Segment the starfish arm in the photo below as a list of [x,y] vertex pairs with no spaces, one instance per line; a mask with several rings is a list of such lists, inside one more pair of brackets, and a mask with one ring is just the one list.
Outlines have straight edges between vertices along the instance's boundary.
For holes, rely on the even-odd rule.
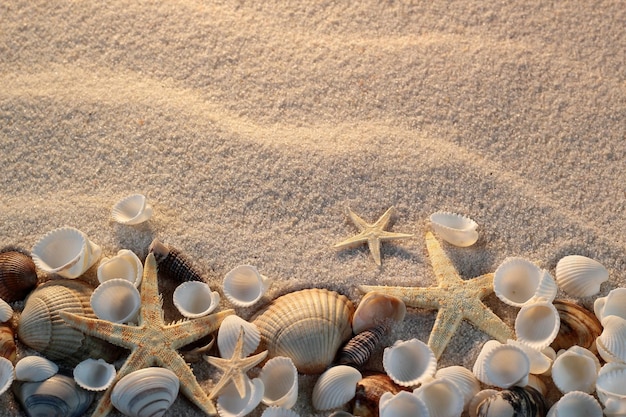
[[223,311],[196,319],[182,321],[166,326],[171,335],[171,344],[174,349],[187,345],[205,336],[218,330],[224,318],[235,313],[233,309],[229,309]]
[[479,289],[479,293],[476,295],[481,299],[494,292],[493,291],[493,279],[494,273],[490,273],[474,278],[471,280],[465,282],[471,282]]
[[351,220],[359,230],[360,231],[362,231],[372,226],[370,225],[349,208],[348,207],[347,212],[347,213]]
[[461,311],[451,308],[444,308],[439,309],[428,341],[428,345],[435,355],[438,360],[454,334],[463,318],[463,315]]
[[157,273],[158,269],[154,255],[151,251],[146,258],[141,286],[141,306],[140,310],[139,323],[142,324],[147,322],[155,324],[164,324],[162,301],[158,291]]
[[436,276],[437,284],[447,283],[452,285],[461,280],[456,269],[437,240],[431,232],[427,232],[425,237],[428,251],[432,266]]
[[362,233],[344,240],[338,243],[333,246],[335,248],[340,249],[357,246],[367,241],[367,237],[363,234]]
[[465,313],[467,319],[478,328],[488,334],[502,343],[506,343],[507,339],[515,339],[515,335],[513,329],[501,320],[495,313],[482,303],[477,303],[481,308],[475,308],[470,310]]
[[213,387],[209,394],[209,398],[212,399],[219,396],[230,383],[234,383],[238,393],[242,398],[245,394],[245,386],[247,377],[243,371],[232,364],[230,360],[210,356],[205,359],[209,362],[208,363],[220,369],[223,373],[220,379]]
[[436,287],[402,287],[382,286],[360,285],[357,287],[362,293],[375,292],[386,294],[401,299],[407,306],[419,308],[431,309],[435,309],[439,308],[438,294],[441,290]]
[[380,242],[379,238],[373,237],[367,240],[369,249],[374,259],[376,264],[379,266],[381,265]]
[[392,205],[372,226],[374,228],[380,229],[380,230],[384,229],[387,225],[390,219],[392,214],[393,214],[394,208]]
[[97,337],[105,340],[111,343],[131,350],[134,346],[130,341],[129,334],[140,334],[141,328],[135,327],[98,319],[81,316],[65,311],[60,311],[59,315],[68,325],[78,330],[87,335]]
[[385,241],[402,239],[409,238],[413,237],[414,235],[413,234],[397,233],[393,232],[383,231],[378,235],[378,239]]

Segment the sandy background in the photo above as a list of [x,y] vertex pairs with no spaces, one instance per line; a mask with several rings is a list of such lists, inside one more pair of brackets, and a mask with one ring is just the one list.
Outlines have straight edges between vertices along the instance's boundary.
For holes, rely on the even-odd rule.
[[[214,288],[220,288],[223,275],[238,264],[250,263],[275,280],[265,300],[307,286],[334,288],[358,302],[357,284],[425,286],[435,284],[423,237],[431,213],[444,209],[468,215],[480,223],[480,241],[469,249],[444,246],[464,279],[494,271],[507,256],[523,256],[552,271],[564,254],[583,254],[604,263],[611,275],[599,295],[626,284],[624,247],[626,231],[626,7],[622,1],[484,1],[365,1],[357,2],[307,1],[99,1],[4,1],[0,5],[0,244],[30,248],[47,231],[66,225],[85,231],[108,257],[125,247],[144,257],[154,236],[186,253]],[[416,234],[412,239],[382,245],[382,267],[377,267],[365,246],[337,252],[332,245],[358,232],[344,213],[348,206],[372,223],[390,206],[396,206],[390,231]],[[440,367],[459,363],[470,368],[487,336],[464,322],[440,360]],[[156,212],[148,223],[138,226],[119,226],[109,218],[114,202],[137,191],[146,194]],[[388,342],[415,337],[426,341],[436,313],[413,308]],[[302,416],[313,415],[309,399],[315,377],[301,377],[300,398],[294,409]],[[491,295],[485,302],[511,324],[516,311]],[[199,416],[200,412],[181,396],[167,415]],[[193,368],[207,392],[218,375],[205,363]],[[0,396],[2,415],[15,415],[17,406],[10,393]],[[257,309],[238,310],[245,319]],[[590,308],[594,296],[578,301]],[[94,280],[95,267],[84,278]],[[167,318],[179,318],[170,307]]]

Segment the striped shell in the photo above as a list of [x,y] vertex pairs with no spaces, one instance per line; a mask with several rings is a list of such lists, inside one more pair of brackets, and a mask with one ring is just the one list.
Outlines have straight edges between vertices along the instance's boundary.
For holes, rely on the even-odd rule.
[[476,414],[477,417],[546,417],[547,407],[546,400],[538,391],[531,387],[512,387],[512,388],[501,391],[484,399],[477,407]]
[[15,341],[15,336],[13,331],[11,327],[7,324],[0,324],[0,356],[9,359],[12,363],[16,363],[16,355],[17,349]]
[[43,381],[51,377],[57,373],[59,369],[55,363],[43,357],[31,355],[33,356],[26,356],[18,361],[15,366],[15,380],[36,382]]
[[592,312],[574,303],[563,300],[555,300],[553,303],[559,313],[560,319],[560,324],[559,333],[550,346],[557,352],[562,349],[567,349],[572,346],[577,345],[595,352],[595,340],[602,332],[602,327],[600,322]]
[[354,312],[354,307],[351,301],[346,297],[337,293],[323,289],[306,289],[281,296],[275,300],[257,315],[253,322],[258,328],[261,334],[261,348],[269,351],[269,358],[277,356],[286,356],[292,359],[299,372],[309,374],[321,373],[332,362],[339,348],[352,334],[351,325],[351,319]]
[[173,279],[177,282],[194,281],[204,281],[199,272],[195,269],[191,263],[181,252],[174,248],[162,244],[158,239],[154,239],[149,247],[149,251],[153,253],[158,265],[158,272]]
[[379,325],[369,329],[368,329],[354,336],[341,350],[338,357],[338,364],[358,367],[362,367],[369,359],[371,355],[377,348],[381,347],[380,343],[387,333],[387,325]]
[[312,398],[313,407],[318,410],[331,410],[342,406],[354,398],[356,391],[356,385],[362,378],[361,372],[351,367],[342,365],[338,365],[330,368],[319,377],[313,389]]
[[13,383],[13,392],[28,416],[52,416],[79,417],[84,415],[84,413],[94,400],[94,393],[85,390],[79,387],[72,378],[61,374],[57,374],[46,380],[41,382],[24,382],[18,381]]
[[568,255],[559,260],[556,267],[556,279],[559,286],[568,294],[575,297],[585,297],[597,294],[599,292],[601,284],[609,279],[609,274],[607,269],[599,262],[590,258],[578,255]]
[[31,257],[23,253],[16,251],[8,251],[0,253],[0,298],[10,303],[24,299],[28,294],[37,284],[38,280],[36,271],[36,267]]
[[120,379],[113,387],[111,394],[111,403],[121,412],[128,417],[161,416],[166,412],[176,399],[178,395],[180,384],[178,377],[170,369],[155,367],[148,367],[130,373]]

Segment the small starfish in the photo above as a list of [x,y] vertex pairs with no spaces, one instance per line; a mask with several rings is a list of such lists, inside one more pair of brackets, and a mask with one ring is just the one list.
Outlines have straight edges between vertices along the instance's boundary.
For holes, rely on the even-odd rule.
[[242,327],[233,353],[230,359],[225,359],[211,356],[205,358],[210,364],[219,368],[223,373],[222,377],[214,387],[209,397],[211,399],[220,395],[229,384],[231,382],[233,382],[241,398],[245,397],[246,391],[246,381],[247,377],[246,372],[264,360],[268,353],[267,350],[250,357],[243,357],[244,341],[244,330]]
[[149,253],[146,259],[141,287],[141,306],[138,326],[119,324],[78,315],[61,310],[60,315],[66,323],[88,335],[94,336],[131,350],[125,362],[117,373],[112,385],[105,392],[91,417],[104,417],[112,410],[111,393],[114,386],[124,376],[134,371],[155,365],[172,370],[180,378],[180,391],[203,411],[212,416],[216,414],[216,409],[197,381],[191,369],[176,350],[197,340],[218,329],[223,319],[227,316],[233,314],[234,310],[227,310],[197,319],[181,321],[167,325],[164,322],[162,300],[158,292],[157,281],[157,265],[153,254]]
[[493,274],[489,273],[470,280],[463,280],[432,233],[427,232],[425,236],[427,247],[438,285],[433,287],[396,287],[363,285],[358,287],[363,293],[375,291],[391,295],[402,299],[408,306],[429,309],[438,309],[438,313],[428,341],[429,346],[439,359],[463,319],[469,320],[478,328],[503,343],[508,339],[515,339],[514,331],[480,301],[485,297],[493,292]]
[[394,208],[392,206],[373,224],[368,224],[348,207],[348,214],[353,223],[356,225],[360,232],[359,234],[334,245],[334,248],[341,248],[352,247],[363,243],[367,243],[371,253],[377,265],[381,265],[380,245],[382,241],[402,239],[412,237],[412,234],[407,234],[384,231],[389,221]]

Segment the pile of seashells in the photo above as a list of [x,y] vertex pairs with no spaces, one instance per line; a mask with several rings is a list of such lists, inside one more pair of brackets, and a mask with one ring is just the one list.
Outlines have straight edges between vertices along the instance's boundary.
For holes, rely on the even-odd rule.
[[[556,278],[524,258],[507,258],[494,272],[493,289],[500,301],[519,309],[515,322],[516,340],[485,342],[471,370],[458,365],[437,369],[437,359],[428,345],[417,339],[397,340],[390,346],[383,346],[394,327],[403,321],[407,310],[401,299],[374,292],[364,295],[357,307],[343,294],[323,289],[307,289],[285,294],[263,307],[248,322],[235,314],[224,318],[215,337],[181,353],[188,362],[204,359],[216,341],[220,357],[232,358],[243,337],[243,357],[266,350],[268,356],[256,378],[245,377],[245,391],[242,396],[232,383],[217,394],[217,411],[221,417],[245,416],[264,403],[263,417],[299,417],[292,409],[297,402],[299,374],[319,374],[310,399],[315,410],[331,412],[330,416],[433,417],[460,417],[464,412],[473,417],[593,417],[626,415],[626,288],[613,289],[607,296],[595,300],[593,313],[574,303],[555,299],[558,287],[574,298],[598,294],[602,282],[608,281],[608,271],[595,260],[572,254],[561,259],[556,268]],[[109,388],[117,373],[113,363],[121,353],[118,348],[98,338],[87,336],[67,325],[58,313],[65,311],[116,323],[135,323],[141,306],[142,261],[131,251],[122,248],[115,256],[101,258],[102,250],[81,231],[66,226],[47,233],[34,246],[30,255],[17,249],[0,252],[0,352],[0,394],[11,389],[28,415],[51,415],[60,411],[67,416],[80,416],[89,408],[97,393]],[[169,369],[149,367],[125,375],[112,388],[111,403],[127,416],[163,415],[179,395],[180,378]],[[184,318],[193,319],[211,314],[218,306],[221,295],[207,285],[182,253],[156,240],[150,246],[161,271],[182,282],[173,293],[173,303]],[[260,301],[272,281],[250,265],[241,265],[224,275],[222,292],[234,307],[251,307]],[[430,217],[433,230],[446,242],[463,248],[478,240],[477,223],[455,213],[437,212]],[[112,218],[123,224],[138,224],[149,219],[153,211],[143,195],[128,196],[113,207]],[[77,278],[98,261],[97,275],[100,285],[95,289]],[[549,377],[563,396],[549,409],[544,379]],[[364,370],[372,354],[383,349],[382,372]],[[40,354],[17,359],[14,331],[20,342]],[[38,284],[37,269],[59,277]],[[22,312],[16,316],[10,304],[26,299]]]

